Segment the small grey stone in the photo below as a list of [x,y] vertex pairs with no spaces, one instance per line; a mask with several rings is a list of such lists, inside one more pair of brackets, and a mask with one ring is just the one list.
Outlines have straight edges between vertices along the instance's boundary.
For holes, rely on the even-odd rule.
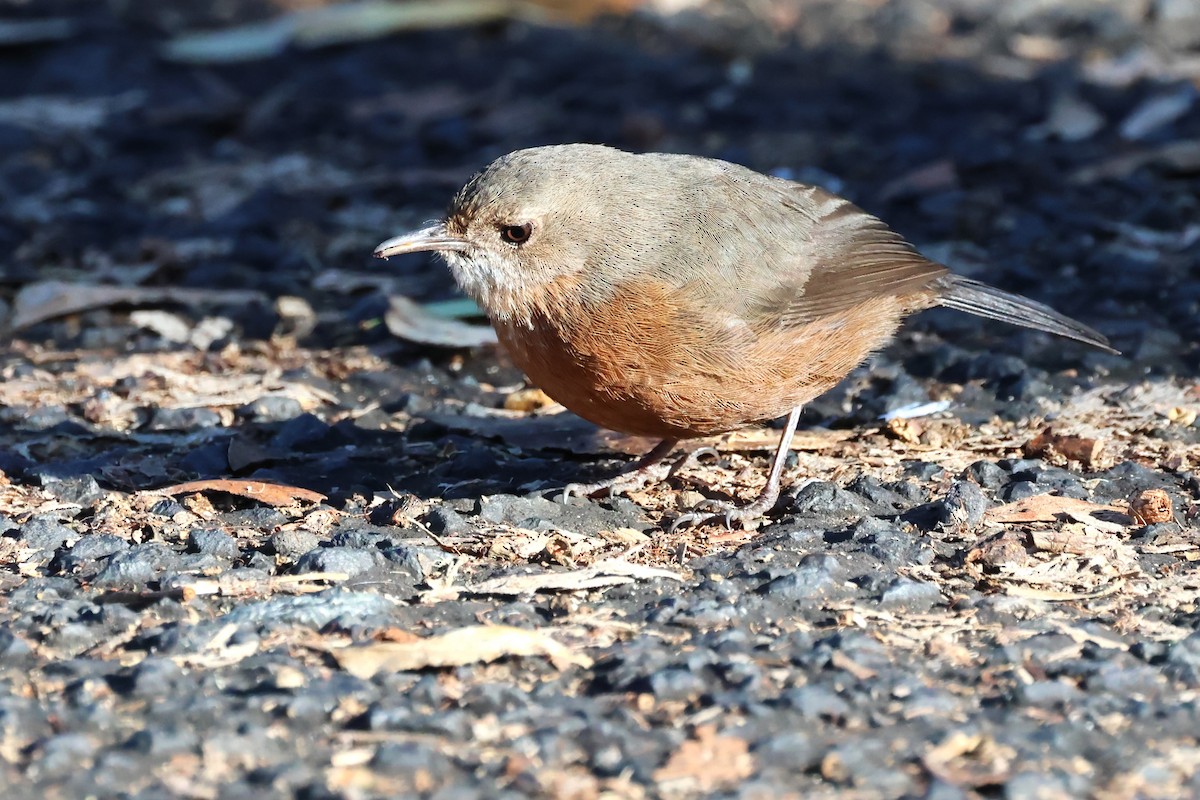
[[186,509],[178,502],[171,498],[163,498],[154,504],[150,509],[150,513],[167,518],[171,518],[180,513],[186,512]]
[[997,490],[1010,481],[1010,474],[994,462],[981,460],[975,462],[965,469],[962,475],[962,479],[973,481],[982,487],[991,490]]
[[861,544],[864,551],[873,558],[891,566],[910,565],[927,562],[933,558],[933,550],[921,545],[928,542],[927,538],[920,534],[907,532],[892,522],[876,517],[865,517],[852,525],[850,532],[854,541]]
[[1006,502],[1013,502],[1035,496],[1049,493],[1049,489],[1034,482],[1030,481],[1015,481],[1007,487],[1004,493],[1004,498]]
[[300,402],[294,398],[285,396],[269,395],[257,399],[239,408],[236,413],[241,417],[263,423],[286,421],[297,417],[304,412]]
[[845,569],[838,557],[829,554],[817,553],[805,556],[795,570],[774,579],[760,586],[759,592],[771,596],[810,603],[842,598],[853,593],[854,588],[848,585],[844,577]]
[[879,509],[886,512],[896,512],[907,508],[913,504],[908,499],[886,487],[876,478],[870,475],[863,474],[858,476],[847,486],[848,490],[860,496]]
[[20,527],[21,536],[26,546],[37,550],[54,551],[79,538],[80,534],[52,516],[43,514],[33,517]]
[[973,793],[969,795],[965,789],[956,785],[944,781],[939,779],[935,779],[930,783],[923,796],[923,800],[969,800],[970,797],[975,796]]
[[63,774],[78,768],[79,764],[90,760],[99,745],[86,734],[77,732],[67,732],[49,738],[41,742],[39,764],[40,770],[49,775]]
[[1083,775],[1069,776],[1054,771],[1046,772],[1025,771],[1011,776],[1004,785],[1004,799],[1009,800],[1025,800],[1045,798],[1063,798],[1088,796],[1086,779]]
[[150,543],[136,546],[112,556],[95,579],[95,585],[108,588],[115,587],[141,588],[162,576],[164,572],[174,568],[178,562],[177,554],[160,544]]
[[112,534],[90,534],[81,537],[68,551],[60,555],[57,561],[58,566],[64,570],[70,572],[127,550],[131,546],[124,539]]
[[1043,618],[1049,613],[1050,606],[1044,601],[1026,598],[1007,596],[987,596],[980,599],[976,606],[978,619],[982,623],[999,623],[1010,624],[1015,621],[1020,621]]
[[650,689],[656,699],[666,701],[670,700],[683,701],[694,700],[709,690],[709,686],[700,674],[684,668],[670,668],[656,672],[650,676]]
[[420,742],[385,742],[377,748],[370,762],[372,769],[387,774],[401,775],[407,778],[419,770],[424,770],[433,775],[445,775],[451,770],[452,766],[443,752],[428,744]]
[[198,747],[199,739],[195,731],[187,727],[175,724],[159,725],[136,732],[123,743],[123,748],[148,755],[165,756],[188,752]]
[[[762,764],[794,773],[806,772],[818,766],[827,749],[809,733],[804,731],[787,731],[770,738],[754,747],[754,751]],[[790,702],[804,704],[804,698],[789,698]]]
[[429,510],[424,517],[424,521],[432,532],[436,534],[458,534],[471,531],[472,527],[463,516],[449,506],[440,505]]
[[959,480],[954,483],[940,502],[939,521],[942,525],[956,529],[973,529],[981,523],[989,504],[978,484],[968,480]]
[[1079,699],[1082,693],[1080,689],[1073,683],[1063,680],[1039,680],[1031,683],[1018,685],[1020,697],[1024,703],[1033,706],[1052,708],[1066,706],[1073,706]]
[[152,656],[145,659],[133,668],[130,678],[130,692],[134,695],[155,700],[170,696],[184,678],[183,669],[170,658]]
[[1142,697],[1152,697],[1163,691],[1166,686],[1162,674],[1155,668],[1140,663],[1133,667],[1124,667],[1116,663],[1104,663],[1087,682],[1087,690],[1111,692],[1121,697],[1128,697],[1137,694]]
[[819,685],[808,685],[787,691],[784,696],[785,701],[796,709],[805,717],[811,720],[828,719],[842,719],[849,715],[851,707],[838,693],[827,687]]
[[337,547],[346,547],[360,549],[376,550],[391,546],[396,543],[397,538],[393,532],[381,531],[355,527],[339,530],[333,534],[329,541],[330,546]]
[[870,788],[877,796],[884,797],[913,796],[915,787],[915,780],[908,772],[901,768],[886,742],[876,738],[856,738],[839,745],[833,751],[837,770],[845,775],[844,781],[855,787]]
[[78,475],[55,480],[44,480],[43,484],[46,492],[55,498],[65,503],[76,504],[84,508],[90,508],[105,497],[105,492],[91,475]]
[[880,608],[891,611],[926,612],[943,601],[941,593],[937,586],[933,584],[901,577],[895,580],[883,593],[879,602]]
[[188,548],[190,552],[210,555],[222,558],[234,558],[238,555],[239,551],[236,539],[224,531],[200,528],[190,530],[188,537]]
[[904,475],[915,478],[921,481],[932,481],[937,479],[946,471],[943,467],[935,463],[919,461],[912,461],[904,464]]
[[353,577],[367,572],[381,565],[385,560],[382,554],[375,550],[346,547],[318,547],[303,555],[295,564],[294,571],[300,574],[311,572],[324,572],[341,573]]
[[285,450],[289,450],[313,444],[330,434],[332,430],[330,426],[311,413],[303,413],[287,421],[273,438],[270,443],[275,447]]
[[870,515],[875,509],[872,504],[855,494],[833,483],[824,481],[812,481],[799,490],[789,509],[794,513],[839,518]]
[[0,626],[0,659],[5,659],[7,664],[12,664],[16,658],[25,656],[31,652],[31,648],[25,640],[15,634],[6,626]]
[[491,496],[481,501],[478,514],[481,518],[491,523],[508,523],[535,530],[546,527],[547,522],[559,519],[564,511],[562,505],[541,497],[518,497],[513,495],[501,494]]
[[218,519],[222,527],[227,529],[248,528],[259,530],[269,530],[287,523],[292,520],[285,514],[274,508],[263,506],[254,508],[240,509],[221,514]]
[[321,539],[315,534],[309,531],[301,529],[289,529],[277,532],[270,537],[270,543],[276,554],[288,560],[294,560],[317,548]]
[[174,430],[183,431],[199,429],[220,427],[222,423],[221,416],[216,411],[206,408],[155,408],[147,427],[151,430]]
[[1173,676],[1192,687],[1200,687],[1200,632],[1193,632],[1188,636],[1171,644],[1166,657],[1166,671]]
[[448,556],[443,551],[432,548],[399,545],[381,551],[383,556],[389,561],[401,567],[409,572],[415,581],[423,581],[425,577],[425,565],[422,557],[424,553],[433,551],[441,555],[434,560],[424,559],[433,566],[445,561]]

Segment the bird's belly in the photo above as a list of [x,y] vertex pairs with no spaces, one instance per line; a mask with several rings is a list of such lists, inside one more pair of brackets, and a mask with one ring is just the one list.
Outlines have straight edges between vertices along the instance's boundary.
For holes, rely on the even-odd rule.
[[497,334],[515,362],[537,386],[574,413],[603,427],[636,435],[666,438],[688,438],[725,432],[774,419],[826,392],[893,335],[900,321],[901,304],[892,298],[808,325],[756,333],[736,330],[713,315],[695,314],[686,318],[659,297],[643,292],[644,306],[631,293],[628,302],[614,302],[585,313],[544,312],[530,317],[528,323],[496,321]]
[[[522,369],[533,383],[572,412],[602,427],[635,435],[662,438],[688,438],[713,432],[693,424],[690,398],[674,393],[659,380],[649,380],[645,370],[632,355],[606,348],[590,348],[587,353],[554,331],[496,324],[498,336],[517,366]],[[721,428],[729,430],[745,422]]]

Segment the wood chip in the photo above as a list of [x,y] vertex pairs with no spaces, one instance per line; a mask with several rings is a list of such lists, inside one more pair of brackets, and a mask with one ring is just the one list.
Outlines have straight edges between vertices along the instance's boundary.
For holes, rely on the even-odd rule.
[[302,488],[253,480],[212,479],[186,482],[163,488],[154,491],[163,494],[172,495],[189,494],[215,491],[242,497],[276,507],[284,507],[297,505],[303,502],[310,503],[319,503],[326,500],[326,496],[317,492]]
[[1044,494],[989,509],[985,514],[985,521],[1001,524],[1017,524],[1062,521],[1063,517],[1093,525],[1103,530],[1116,532],[1131,524],[1132,520],[1118,507],[1097,504],[1073,498]]
[[889,436],[898,440],[912,444],[920,444],[920,436],[924,429],[924,425],[918,420],[906,418],[893,418],[886,422],[885,429]]
[[330,651],[341,667],[357,677],[367,679],[379,673],[462,666],[475,663],[489,663],[508,656],[539,656],[547,658],[559,670],[572,666],[590,667],[593,661],[584,654],[576,652],[555,640],[546,632],[506,626],[479,625],[461,628],[445,634],[404,642],[388,641]]
[[1098,439],[1056,434],[1051,427],[1048,427],[1024,445],[1023,450],[1026,457],[1039,458],[1057,455],[1068,460],[1077,462],[1087,469],[1097,464],[1103,449],[1103,441]]

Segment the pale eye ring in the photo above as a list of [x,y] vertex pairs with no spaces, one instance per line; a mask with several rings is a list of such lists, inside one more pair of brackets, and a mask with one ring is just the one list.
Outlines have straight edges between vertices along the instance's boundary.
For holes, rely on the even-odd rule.
[[500,227],[500,236],[506,242],[515,245],[520,245],[525,243],[530,238],[532,231],[532,224],[527,222],[526,223],[513,225],[504,225]]

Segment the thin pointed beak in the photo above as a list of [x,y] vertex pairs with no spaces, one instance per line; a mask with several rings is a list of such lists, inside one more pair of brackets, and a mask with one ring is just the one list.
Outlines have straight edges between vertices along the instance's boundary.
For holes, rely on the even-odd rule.
[[432,226],[413,232],[386,240],[375,249],[374,256],[378,258],[387,258],[392,256],[421,251],[466,251],[470,245],[465,239],[447,234],[444,222]]

